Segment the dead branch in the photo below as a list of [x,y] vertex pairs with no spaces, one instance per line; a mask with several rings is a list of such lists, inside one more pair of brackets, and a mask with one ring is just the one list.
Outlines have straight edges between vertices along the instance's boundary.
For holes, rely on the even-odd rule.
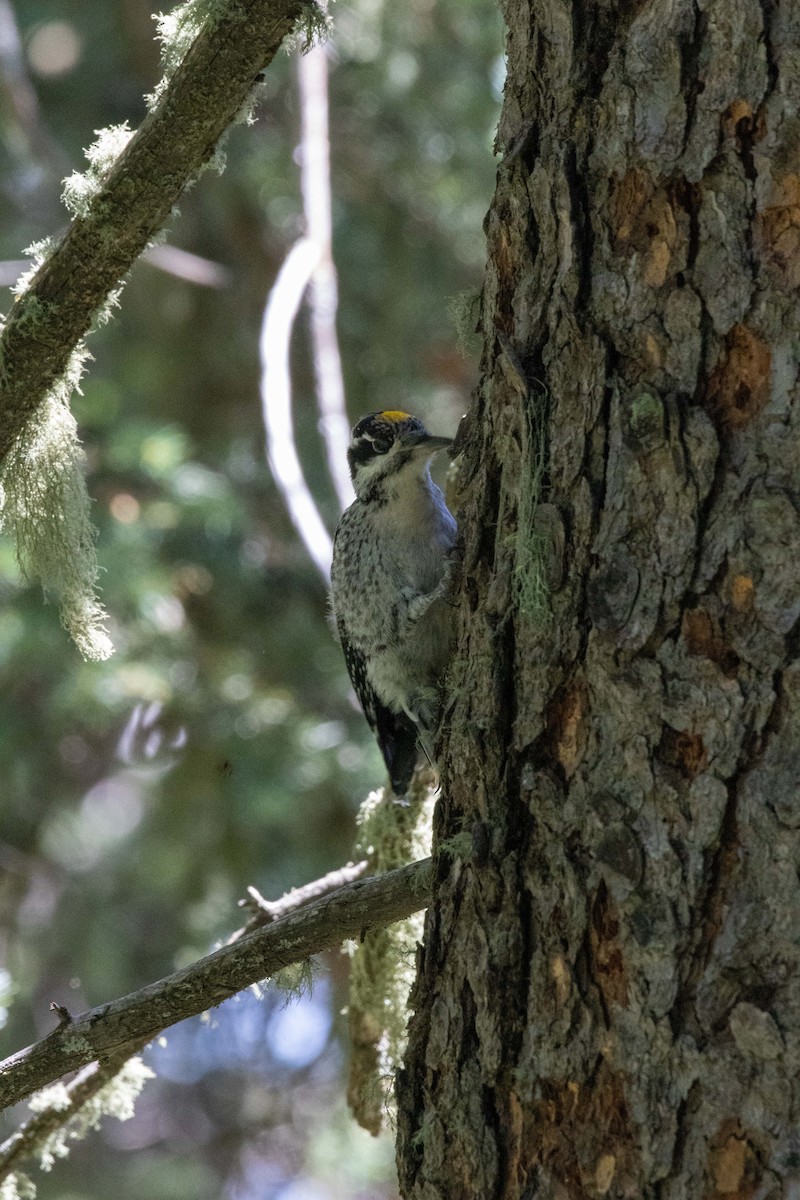
[[67,1104],[63,1107],[49,1107],[35,1114],[14,1132],[0,1147],[0,1183],[24,1163],[39,1154],[43,1145],[50,1136],[76,1116],[110,1081],[116,1077],[131,1057],[140,1054],[147,1042],[141,1040],[137,1042],[125,1044],[108,1057],[88,1066],[78,1073],[66,1088]]
[[369,872],[369,865],[365,860],[335,870],[308,884],[292,889],[277,901],[266,900],[255,887],[249,886],[247,898],[239,901],[239,905],[249,913],[246,925],[231,935],[227,940],[229,944],[258,927],[271,923],[293,911],[357,879],[363,878]]
[[[130,1058],[141,1053],[149,1038],[124,1044],[109,1056],[84,1068],[72,1080],[66,1087],[67,1106],[50,1107],[33,1115],[0,1146],[0,1183],[24,1163],[39,1154],[43,1145],[52,1134],[70,1121],[120,1072]],[[293,889],[277,901],[268,901],[253,887],[248,888],[248,898],[239,904],[251,913],[246,926],[231,935],[225,944],[230,944],[253,930],[276,920],[366,874],[369,865],[364,861],[333,871],[310,883]],[[65,1018],[71,1022],[72,1018],[68,1013]]]
[[432,882],[431,859],[426,859],[381,875],[355,880],[221,948],[188,967],[128,995],[73,1017],[36,1043],[0,1063],[0,1109],[8,1107],[55,1080],[94,1061],[106,1059],[135,1043],[148,1041],[173,1024],[204,1011],[286,967],[362,934],[365,930],[394,923],[427,906]]

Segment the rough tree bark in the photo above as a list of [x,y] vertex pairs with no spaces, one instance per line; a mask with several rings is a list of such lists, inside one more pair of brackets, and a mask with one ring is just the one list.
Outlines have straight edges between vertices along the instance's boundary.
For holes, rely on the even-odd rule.
[[[800,1193],[800,665],[798,661],[800,249],[800,5],[775,0],[506,0],[508,67],[496,194],[487,219],[489,261],[483,297],[484,377],[463,438],[464,567],[460,603],[460,642],[444,736],[444,781],[434,858],[437,899],[428,914],[405,1069],[399,1080],[398,1168],[406,1200],[617,1197],[778,1199]],[[533,584],[538,563],[548,583],[550,616],[543,620]],[[531,502],[540,468],[536,446],[545,455],[538,507]]]

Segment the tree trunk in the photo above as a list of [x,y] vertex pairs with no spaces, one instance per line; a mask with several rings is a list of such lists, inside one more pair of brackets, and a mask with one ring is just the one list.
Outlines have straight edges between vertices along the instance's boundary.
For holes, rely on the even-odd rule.
[[783,0],[507,0],[508,64],[496,194],[487,221],[489,258],[483,300],[483,382],[464,431],[461,517],[465,538],[458,655],[452,671],[434,859],[437,895],[426,924],[405,1069],[399,1078],[398,1162],[406,1200],[619,1197],[770,1199],[800,1195],[800,665],[798,661],[800,253],[800,4]]

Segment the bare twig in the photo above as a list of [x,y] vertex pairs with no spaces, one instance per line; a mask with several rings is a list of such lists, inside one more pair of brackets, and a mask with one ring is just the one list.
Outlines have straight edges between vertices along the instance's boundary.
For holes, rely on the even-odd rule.
[[296,530],[325,582],[329,583],[332,542],[305,478],[296,447],[292,414],[292,389],[289,351],[292,332],[303,297],[307,294],[320,426],[330,474],[342,509],[354,498],[345,458],[350,436],[336,328],[337,283],[332,251],[332,234],[327,90],[327,60],[325,47],[317,46],[299,60],[298,71],[302,124],[300,154],[305,233],[292,247],[270,293],[264,315],[261,339],[261,394],[269,463]]
[[328,100],[328,54],[326,45],[318,45],[297,61],[302,120],[301,183],[307,237],[319,248],[319,256],[312,275],[308,292],[309,318],[321,431],[326,451],[328,467],[341,508],[345,508],[353,501],[353,491],[346,460],[350,431],[345,402],[344,384],[336,328],[338,293],[336,272],[333,258]]
[[0,1109],[10,1106],[64,1075],[91,1062],[121,1053],[133,1042],[148,1041],[169,1026],[219,1004],[230,996],[286,967],[374,927],[391,924],[427,906],[432,880],[431,859],[426,859],[381,875],[356,880],[221,948],[196,963],[124,997],[75,1016],[68,1025],[54,1029],[47,1037],[0,1063]]
[[[164,244],[148,247],[142,254],[141,261],[158,270],[199,286],[217,289],[223,289],[231,286],[234,274],[223,265],[172,245]],[[31,266],[30,259],[0,261],[0,287],[11,287]]]
[[233,280],[233,274],[230,269],[221,264],[167,243],[148,247],[142,255],[142,260],[152,267],[198,286],[219,289],[229,288]]
[[251,912],[245,927],[230,936],[228,944],[254,929],[273,922],[313,900],[317,899],[342,886],[366,875],[370,866],[365,860],[333,871],[309,884],[293,889],[277,901],[268,901],[252,886],[247,889],[249,895],[238,903]]
[[266,434],[268,460],[275,480],[283,496],[293,523],[311,558],[327,585],[329,581],[332,552],[332,541],[307,484],[297,452],[294,436],[291,401],[290,344],[294,321],[305,291],[319,258],[319,247],[308,238],[303,238],[295,244],[284,262],[267,300],[260,337],[262,410]]
[[210,158],[219,139],[244,105],[258,73],[270,62],[285,36],[292,31],[304,10],[312,8],[311,0],[232,0],[197,37],[157,103],[122,152],[84,216],[76,218],[34,278],[29,289],[13,306],[0,341],[0,460],[5,455],[24,422],[64,372],[71,355],[99,309],[156,232],[163,227],[184,188]]

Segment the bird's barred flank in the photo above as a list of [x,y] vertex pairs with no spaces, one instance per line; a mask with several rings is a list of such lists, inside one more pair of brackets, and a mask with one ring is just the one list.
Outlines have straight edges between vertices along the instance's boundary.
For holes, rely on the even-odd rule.
[[354,427],[347,457],[357,498],[342,516],[335,534],[332,573],[332,602],[349,676],[369,725],[376,734],[395,796],[404,796],[421,753],[431,759],[436,720],[437,690],[450,655],[453,636],[452,610],[446,602],[448,567],[456,536],[456,525],[440,490],[430,478],[429,461],[435,453],[450,446],[450,439],[430,435],[418,418],[399,410],[385,410],[362,418]]

